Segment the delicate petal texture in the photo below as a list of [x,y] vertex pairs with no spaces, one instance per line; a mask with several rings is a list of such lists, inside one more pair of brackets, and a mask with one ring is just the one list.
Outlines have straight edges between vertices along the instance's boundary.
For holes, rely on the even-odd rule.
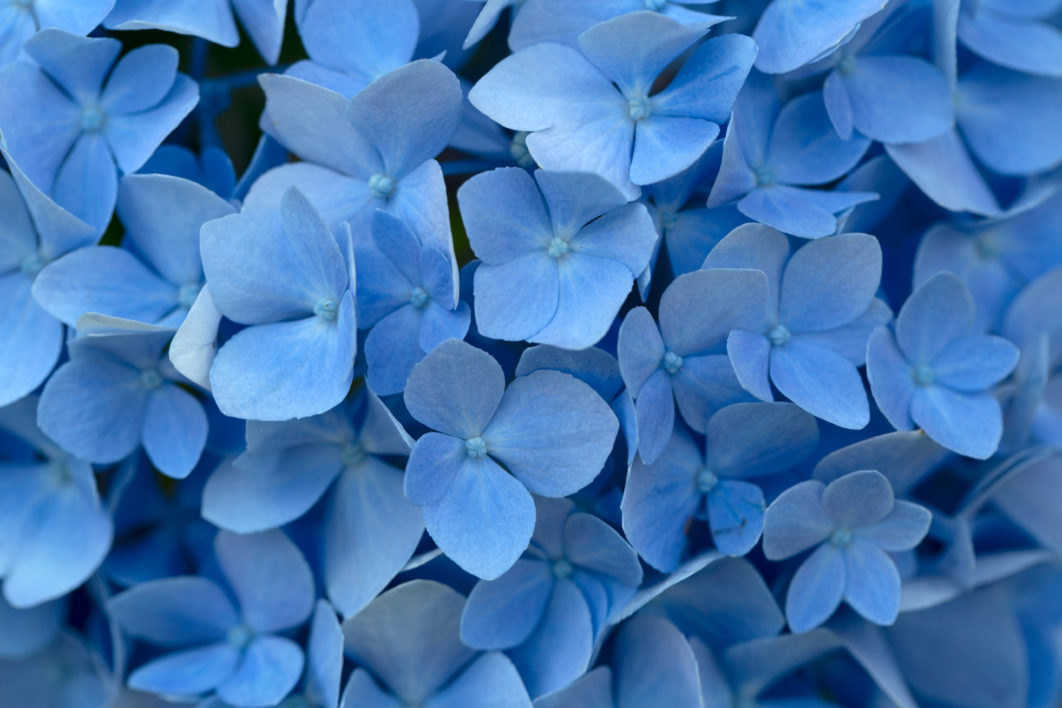
[[249,707],[271,705],[277,703],[293,689],[302,673],[304,662],[303,652],[300,647],[289,639],[273,636],[263,636],[255,639],[243,650],[240,661],[234,672],[217,687],[217,695],[231,705]]
[[18,271],[0,275],[0,297],[6,305],[0,309],[0,329],[5,341],[5,346],[0,348],[0,404],[11,403],[30,393],[48,376],[58,359],[62,348],[63,330],[61,323],[55,320],[36,303],[31,294],[31,281]]
[[822,494],[822,507],[836,526],[849,529],[877,523],[883,520],[892,510],[894,501],[891,486],[886,478],[877,471],[868,470],[851,473],[828,484]]
[[774,348],[770,354],[771,379],[781,392],[804,409],[822,419],[844,428],[862,429],[869,421],[869,407],[862,381],[854,365],[839,355],[823,347],[804,341],[798,335],[782,346]]
[[739,557],[749,552],[759,539],[762,528],[765,503],[762,490],[756,485],[741,481],[725,480],[718,483],[706,499],[709,524],[716,547],[720,552]]
[[213,690],[227,678],[238,664],[241,657],[238,649],[226,643],[221,643],[168,654],[144,665],[132,672],[128,679],[129,686],[134,689],[166,695],[192,695]]
[[812,332],[832,329],[849,323],[865,311],[878,288],[881,269],[881,249],[876,239],[866,234],[843,234],[832,238],[810,242],[795,252],[787,265],[781,282],[779,316],[789,329],[796,332]]
[[[414,368],[406,385],[405,402],[412,415],[424,424],[448,434],[469,438],[481,434],[501,401],[504,388],[504,375],[496,360],[488,354],[458,340],[452,340],[442,344]],[[467,376],[476,383],[472,386],[462,385],[458,376]]]
[[548,603],[553,584],[549,566],[544,562],[522,559],[516,562],[512,568],[496,580],[478,582],[469,595],[461,620],[461,637],[463,642],[473,647],[483,649],[503,649],[518,645],[528,638],[540,621]]
[[964,393],[942,386],[931,386],[915,390],[911,400],[911,417],[930,437],[943,446],[962,454],[979,459],[987,459],[997,450],[1002,434],[1002,414],[997,400],[989,393]]
[[845,601],[862,616],[877,624],[888,625],[895,621],[898,612],[900,599],[900,575],[892,559],[882,550],[873,544],[856,540],[844,550],[844,558],[846,581],[844,596]]
[[799,483],[789,488],[773,501],[765,514],[763,536],[764,553],[769,559],[780,560],[801,552],[825,540],[835,528],[822,505],[823,483],[811,480]]
[[169,476],[180,478],[186,476],[197,463],[206,443],[208,431],[208,419],[198,400],[186,391],[174,385],[166,384],[157,389],[148,399],[145,411],[142,438],[145,451],[156,467]]
[[501,653],[489,652],[477,658],[466,667],[454,681],[434,695],[425,705],[429,708],[461,708],[472,705],[481,704],[506,708],[527,708],[532,705],[521,677],[511,661]]
[[130,634],[163,646],[178,646],[222,640],[226,631],[238,623],[238,615],[223,591],[214,583],[201,577],[179,577],[143,583],[113,598],[107,606],[124,630]]
[[846,589],[846,552],[827,542],[814,551],[799,567],[790,584],[786,599],[785,614],[791,629],[798,633],[805,632],[825,622],[839,606]]
[[666,705],[699,705],[701,701],[696,659],[685,637],[672,624],[662,617],[642,614],[624,626],[617,644],[615,664],[617,673],[615,691],[617,708],[637,708],[660,700]]
[[819,0],[774,0],[763,13],[752,36],[761,49],[756,61],[756,68],[766,73],[785,73],[812,61],[842,41],[858,23],[880,10],[886,4],[880,0],[861,0],[840,5]]
[[880,548],[887,551],[899,551],[908,550],[918,544],[928,531],[932,514],[922,506],[901,500],[895,502],[893,509],[883,520],[867,525],[862,525],[858,531],[859,536],[866,538]]

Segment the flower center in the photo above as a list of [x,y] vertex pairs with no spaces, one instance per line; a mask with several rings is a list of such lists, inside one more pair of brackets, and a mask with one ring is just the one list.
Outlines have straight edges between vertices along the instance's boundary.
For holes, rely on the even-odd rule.
[[338,309],[338,304],[335,300],[329,299],[322,299],[315,304],[313,310],[314,314],[323,320],[328,321],[333,321],[336,317]]
[[766,335],[773,347],[780,347],[787,343],[791,335],[788,329],[783,325],[780,324],[775,326],[766,333]]
[[190,283],[180,286],[177,297],[178,303],[181,307],[190,308],[194,303],[197,298],[201,288],[199,284]]
[[229,644],[239,649],[243,649],[250,643],[253,638],[253,631],[245,625],[239,625],[228,630],[226,638]]
[[764,165],[755,169],[754,173],[758,186],[767,186],[772,184],[777,180],[773,169],[769,165]]
[[526,144],[526,139],[529,133],[521,131],[514,134],[510,146],[510,154],[517,165],[526,169],[534,168],[535,163],[530,154]]
[[487,446],[485,441],[480,435],[466,440],[465,445],[467,455],[472,458],[481,458],[487,455]]
[[418,286],[411,291],[410,301],[413,306],[418,309],[423,309],[428,303],[430,299],[429,295],[423,288]]
[[718,482],[718,477],[712,470],[707,467],[703,467],[697,472],[696,483],[699,491],[706,494],[712,491]]
[[998,248],[995,240],[990,233],[985,233],[973,239],[973,244],[976,252],[979,257],[984,260],[992,260],[996,258],[998,254]]
[[65,486],[73,482],[73,478],[70,471],[68,460],[65,457],[52,460],[49,469],[49,476],[54,486],[59,487]]
[[668,350],[662,359],[661,365],[668,374],[673,375],[677,373],[682,368],[684,361],[682,357]]
[[832,534],[830,539],[833,544],[839,547],[843,547],[849,545],[852,541],[852,533],[847,529],[842,528],[834,531]]
[[669,211],[659,211],[659,217],[660,223],[663,230],[669,230],[675,227],[678,221],[678,216],[675,212]]
[[935,374],[931,367],[924,364],[912,367],[911,376],[917,386],[926,387],[932,385],[935,379]]
[[566,558],[561,558],[554,561],[551,568],[553,575],[559,579],[563,579],[568,577],[573,573],[573,568],[570,562]]
[[368,186],[374,197],[381,199],[388,199],[394,191],[395,183],[391,177],[381,174],[373,174],[368,181]]
[[366,459],[366,452],[356,443],[348,443],[341,453],[340,458],[344,466],[349,467],[356,466]]
[[105,121],[105,115],[98,106],[93,105],[87,107],[82,110],[80,119],[81,127],[84,132],[98,132],[103,128]]
[[855,58],[850,55],[845,55],[839,62],[837,65],[837,69],[841,74],[848,75],[852,73],[856,70],[857,63]]
[[163,383],[163,378],[160,372],[156,369],[149,369],[141,371],[140,379],[141,385],[149,391],[157,389]]
[[555,235],[551,240],[548,246],[548,254],[554,258],[559,258],[570,252],[570,246],[567,240]]
[[31,278],[36,276],[44,266],[44,259],[39,253],[35,252],[26,256],[22,261],[20,265],[20,270],[25,274]]
[[649,98],[645,96],[635,96],[628,99],[628,114],[632,120],[637,121],[647,118],[652,114],[652,106]]

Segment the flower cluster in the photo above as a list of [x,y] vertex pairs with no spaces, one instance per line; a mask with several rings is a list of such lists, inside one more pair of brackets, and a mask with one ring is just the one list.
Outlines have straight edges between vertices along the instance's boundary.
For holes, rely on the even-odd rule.
[[1062,0],[293,0],[0,0],[0,706],[260,708],[729,708],[733,706],[1058,706],[1062,686]]

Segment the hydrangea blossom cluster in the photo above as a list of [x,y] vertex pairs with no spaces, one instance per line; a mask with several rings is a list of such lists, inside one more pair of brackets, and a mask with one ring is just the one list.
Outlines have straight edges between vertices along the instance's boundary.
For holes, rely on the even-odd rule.
[[1062,0],[0,0],[0,706],[262,708],[729,708],[733,706],[1057,707],[1062,690]]

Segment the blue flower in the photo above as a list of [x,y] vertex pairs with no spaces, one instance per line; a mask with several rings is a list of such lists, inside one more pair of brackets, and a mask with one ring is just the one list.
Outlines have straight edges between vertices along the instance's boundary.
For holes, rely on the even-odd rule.
[[1062,77],[1062,33],[1049,23],[1050,16],[1057,11],[1057,6],[1051,2],[1031,3],[1025,5],[997,0],[981,0],[977,2],[963,2],[957,25],[958,38],[966,48],[984,58],[1002,66],[1019,71],[1057,78]]
[[419,438],[411,450],[405,481],[405,493],[411,501],[423,507],[426,528],[441,550],[464,569],[483,579],[495,579],[511,567],[527,547],[534,528],[535,510],[530,491],[541,496],[558,497],[574,493],[594,479],[611,450],[619,424],[606,403],[587,385],[569,375],[553,370],[535,371],[514,381],[506,391],[503,372],[493,357],[462,342],[452,339],[440,345],[413,369],[403,397],[411,416],[433,430]]
[[356,299],[360,327],[370,329],[364,345],[367,368],[367,381],[374,391],[385,396],[401,392],[414,365],[441,342],[452,338],[463,339],[471,323],[471,311],[467,304],[457,301],[452,279],[456,268],[451,255],[423,243],[430,239],[418,239],[401,220],[383,211],[377,211],[373,223],[372,237],[358,242],[355,253],[359,274]]
[[349,230],[345,225],[334,236],[317,212],[295,187],[285,193],[279,209],[245,208],[243,212],[210,221],[202,229],[200,247],[210,296],[218,312],[234,322],[248,325],[220,346],[209,370],[210,387],[220,410],[226,415],[258,420],[282,420],[319,414],[342,402],[351,386],[357,344],[354,299],[354,266]]
[[99,566],[110,547],[112,538],[112,519],[101,505],[91,465],[61,450],[41,433],[35,424],[38,400],[34,397],[28,397],[0,409],[0,430],[14,435],[20,443],[16,449],[3,449],[4,460],[0,467],[0,575],[5,601],[16,608],[32,607],[64,595],[83,583]]
[[844,428],[860,429],[869,422],[869,410],[864,385],[856,368],[864,363],[867,339],[874,328],[889,321],[891,314],[887,306],[875,296],[881,276],[881,249],[876,239],[866,234],[844,234],[807,243],[791,255],[788,242],[780,233],[759,225],[745,225],[735,230],[718,244],[705,260],[705,268],[758,268],[767,274],[770,292],[766,318],[757,328],[737,329],[727,338],[727,353],[738,379],[748,392],[765,401],[773,400],[770,382],[789,399],[817,417]]
[[781,560],[810,549],[816,549],[800,565],[790,583],[786,601],[786,617],[793,632],[806,632],[827,620],[843,600],[865,618],[877,624],[892,624],[897,616],[900,600],[900,574],[887,552],[903,551],[915,547],[928,531],[931,515],[925,508],[909,502],[895,500],[889,482],[877,471],[865,470],[850,473],[826,485],[814,480],[798,483],[784,492],[767,507],[764,519],[763,548],[768,560]]
[[237,47],[240,38],[233,15],[234,10],[260,54],[270,64],[276,64],[280,51],[288,2],[276,0],[179,0],[167,0],[164,4],[153,0],[116,0],[114,8],[103,23],[108,29],[129,30],[158,29],[196,36],[224,46]]
[[322,415],[303,420],[274,423],[250,421],[247,426],[247,450],[230,464],[220,466],[209,478],[202,497],[202,516],[219,526],[241,534],[279,527],[304,515],[329,489],[322,533],[323,583],[331,601],[344,616],[354,615],[392,580],[413,554],[425,530],[420,510],[403,496],[403,474],[390,460],[407,456],[411,440],[376,395],[366,390],[349,404],[338,407]]
[[916,424],[943,447],[968,456],[986,460],[996,451],[1002,436],[1002,416],[1000,406],[990,389],[1014,370],[1020,352],[1012,343],[1000,337],[981,334],[975,320],[976,308],[968,290],[953,273],[942,272],[929,279],[911,295],[896,318],[895,334],[884,327],[875,330],[867,343],[867,371],[875,401],[893,426],[899,430],[911,430]]
[[91,312],[165,326],[178,327],[198,296],[204,280],[199,250],[200,228],[207,221],[234,213],[235,209],[227,202],[205,188],[184,179],[159,175],[128,175],[122,180],[118,196],[117,213],[125,228],[123,247],[95,246],[77,250],[46,266],[34,282],[33,295],[44,309],[68,325],[75,325],[82,313]]
[[828,0],[817,2],[802,0],[774,0],[764,9],[752,37],[761,50],[756,60],[756,68],[762,72],[780,74],[795,70],[831,52],[848,40],[863,21],[880,11],[887,4],[885,0]]
[[666,445],[674,426],[675,401],[687,424],[702,433],[712,412],[729,404],[752,399],[742,388],[726,354],[726,339],[732,332],[755,327],[763,321],[768,293],[766,278],[761,272],[749,269],[716,269],[685,274],[673,280],[660,299],[658,327],[647,309],[641,306],[629,312],[619,330],[617,349],[620,368],[625,384],[634,398],[638,424],[638,452],[643,461],[650,464],[658,458]]
[[773,228],[804,238],[817,238],[834,234],[839,229],[836,214],[878,197],[868,192],[808,188],[835,181],[853,168],[867,151],[871,141],[858,136],[841,139],[831,125],[818,92],[804,94],[781,106],[774,86],[763,75],[754,75],[739,95],[724,143],[722,163],[707,202],[710,208],[736,201],[736,208],[746,216]]
[[58,360],[63,344],[63,325],[40,307],[30,291],[42,267],[69,251],[94,243],[97,237],[95,229],[73,216],[40,191],[26,176],[6,151],[0,148],[11,172],[0,171],[0,211],[4,216],[4,227],[0,236],[0,299],[4,304],[0,309],[0,339],[5,343],[0,349],[0,405],[7,405],[32,392],[46,379]]
[[221,531],[215,541],[216,560],[228,589],[203,576],[174,577],[140,584],[111,599],[107,609],[127,634],[172,651],[135,669],[128,677],[129,687],[142,691],[191,699],[214,692],[227,703],[240,708],[276,705],[295,687],[305,665],[302,647],[277,633],[302,625],[311,613],[314,597],[313,574],[298,549],[279,530],[243,536]]
[[457,708],[461,706],[494,705],[509,708],[530,708],[531,702],[514,666],[503,654],[496,652],[477,652],[460,642],[459,628],[464,598],[449,587],[430,580],[413,580],[385,592],[364,610],[343,624],[346,652],[359,666],[351,675],[343,694],[343,706],[433,705],[442,708]]
[[16,59],[24,43],[41,29],[54,28],[78,35],[86,35],[97,27],[113,6],[114,0],[82,0],[76,3],[58,2],[34,2],[30,0],[26,2],[19,1],[6,3],[0,11],[0,67]]
[[755,54],[755,44],[743,35],[727,35],[704,42],[689,58],[664,91],[649,95],[660,72],[707,33],[707,27],[684,25],[657,13],[636,12],[602,22],[578,36],[579,50],[550,42],[532,45],[499,62],[473,88],[468,97],[475,107],[509,129],[529,132],[526,145],[535,161],[547,170],[570,170],[596,172],[615,184],[630,200],[639,196],[641,185],[651,184],[676,175],[694,163],[715,139],[748,72]]
[[[447,68],[435,61],[419,60],[382,76],[349,101],[335,93],[296,78],[266,74],[259,79],[267,96],[262,122],[263,129],[303,161],[276,167],[257,179],[248,194],[245,207],[277,206],[286,188],[296,184],[331,226],[346,221],[355,235],[369,232],[376,209],[385,209],[402,219],[415,234],[433,239],[430,244],[445,253],[452,253],[445,184],[435,156],[444,149],[458,127],[462,111],[462,96],[458,80]],[[409,110],[408,96],[418,96],[418,110]]]
[[591,346],[603,338],[628,294],[634,279],[647,265],[658,235],[643,204],[631,203],[613,186],[596,174],[537,171],[534,178],[519,168],[502,168],[473,177],[460,188],[458,197],[471,246],[482,262],[474,274],[476,325],[483,336],[506,340],[525,340],[577,350]]
[[420,20],[412,0],[314,0],[297,19],[301,39],[310,59],[296,62],[284,73],[332,90],[348,98],[352,97],[378,78],[411,61],[418,40]]
[[41,430],[66,450],[90,462],[109,463],[119,461],[142,444],[148,456],[159,470],[171,477],[182,478],[188,475],[198,460],[206,442],[209,421],[198,399],[179,385],[183,380],[170,366],[162,352],[173,336],[171,329],[88,315],[79,321],[78,337],[69,341],[67,347],[70,360],[55,372],[42,391],[37,417]]
[[812,451],[819,440],[815,419],[790,403],[738,403],[721,409],[708,420],[704,450],[680,429],[675,431],[662,455],[652,465],[640,460],[631,465],[622,502],[624,532],[640,555],[653,566],[667,573],[677,569],[689,544],[690,526],[694,520],[707,519],[716,548],[723,553],[736,556],[747,554],[760,538],[765,504],[762,489],[744,479],[772,474],[796,465]]
[[40,67],[18,61],[0,70],[0,94],[21,96],[23,100],[0,102],[0,125],[8,150],[29,178],[44,192],[102,233],[109,223],[117,195],[119,173],[135,172],[198,102],[198,88],[191,79],[177,72],[178,54],[172,47],[156,44],[136,48],[115,63],[122,46],[117,40],[106,38],[83,38],[55,29],[43,30],[25,44],[25,51]]
[[590,662],[595,642],[612,616],[628,601],[642,580],[642,570],[635,553],[619,534],[597,517],[576,511],[572,501],[540,499],[536,504],[537,522],[530,548],[513,567],[497,579],[478,582],[469,595],[461,620],[461,641],[477,649],[506,649],[533,697],[561,689],[583,674]]

